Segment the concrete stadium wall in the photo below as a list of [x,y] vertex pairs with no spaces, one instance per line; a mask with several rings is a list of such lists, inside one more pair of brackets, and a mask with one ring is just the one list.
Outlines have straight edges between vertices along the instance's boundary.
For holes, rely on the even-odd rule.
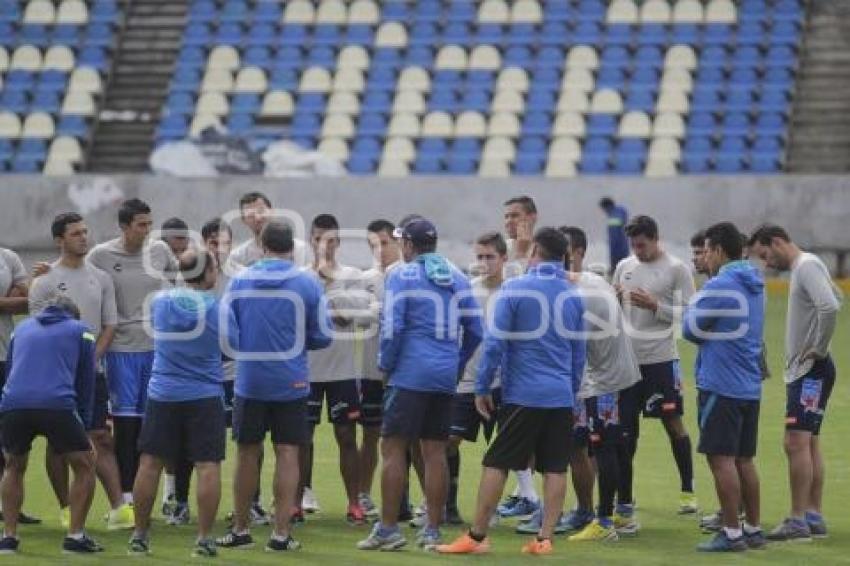
[[[0,176],[0,245],[21,251],[28,258],[50,257],[54,251],[48,228],[55,213],[76,209],[85,215],[98,242],[117,235],[116,202],[135,195],[151,204],[157,224],[171,216],[183,217],[196,230],[204,221],[236,208],[239,196],[250,189],[266,192],[276,206],[299,213],[307,226],[314,215],[327,211],[338,216],[344,229],[363,229],[370,220],[381,217],[395,221],[412,211],[429,217],[436,222],[441,239],[441,249],[460,265],[466,265],[471,258],[470,242],[483,231],[501,229],[501,202],[512,196],[527,193],[538,203],[540,225],[574,224],[585,228],[591,242],[590,261],[607,262],[604,218],[596,203],[600,197],[607,195],[624,204],[632,214],[647,213],[657,218],[668,250],[687,258],[689,237],[697,229],[721,220],[734,221],[743,231],[767,221],[783,224],[803,247],[827,251],[825,258],[834,266],[836,257],[828,250],[850,250],[850,177],[826,176],[730,177],[695,177],[664,179],[589,177],[558,181],[539,178],[482,179],[449,177],[392,179],[362,178],[272,179],[253,177],[227,177],[211,179],[180,179],[151,176],[81,176],[68,179],[37,176]],[[343,259],[354,264],[368,264],[368,249],[357,234],[357,242],[343,242]],[[235,239],[239,241],[247,235],[239,225]]]

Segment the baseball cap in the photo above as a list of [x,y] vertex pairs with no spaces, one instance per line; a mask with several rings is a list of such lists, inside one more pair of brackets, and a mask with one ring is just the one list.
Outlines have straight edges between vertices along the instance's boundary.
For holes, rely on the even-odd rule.
[[437,231],[435,225],[430,221],[421,217],[412,220],[403,226],[401,237],[409,240],[415,244],[420,244],[433,242],[437,240]]
[[402,238],[403,234],[404,227],[408,224],[415,220],[424,218],[420,214],[413,213],[405,216],[399,221],[396,227],[393,232],[393,237],[397,239]]

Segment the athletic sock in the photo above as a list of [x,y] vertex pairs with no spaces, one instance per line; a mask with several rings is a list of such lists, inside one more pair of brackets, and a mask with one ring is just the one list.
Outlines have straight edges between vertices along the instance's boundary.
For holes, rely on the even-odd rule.
[[82,540],[85,536],[85,532],[83,531],[78,531],[80,532],[72,533],[68,532],[67,537],[78,541]]
[[683,436],[672,440],[671,445],[673,453],[680,476],[681,484],[681,492],[693,493],[693,469],[691,443],[689,436]]
[[616,447],[603,445],[596,449],[594,449],[597,463],[599,503],[598,504],[598,515],[601,517],[612,517],[614,509],[614,500],[619,484],[619,465],[617,456]]
[[810,523],[819,523],[823,521],[823,517],[821,513],[810,511],[805,512],[805,520]]
[[123,492],[122,495],[123,504],[128,504],[132,505],[133,503],[133,496],[132,492]]
[[174,496],[175,492],[175,482],[176,482],[174,474],[165,474],[164,479],[164,484],[162,496],[163,502],[166,502],[170,497]]
[[274,530],[273,530],[270,537],[273,540],[280,541],[278,542],[283,542],[287,541],[290,537],[290,535],[285,535],[287,536],[277,534]]
[[598,519],[599,524],[603,527],[607,529],[613,527],[613,521],[610,516],[599,516]]
[[176,501],[180,503],[188,503],[193,464],[187,460],[180,458],[175,464],[175,491],[174,493]]
[[616,449],[618,457],[617,459],[619,471],[618,475],[617,498],[617,503],[621,505],[631,505],[633,502],[633,464],[635,439],[630,438],[625,445],[619,445]]
[[447,458],[448,462],[449,479],[448,494],[446,506],[450,509],[457,509],[457,501],[459,481],[460,461],[460,454],[458,450],[454,450]]
[[118,464],[122,491],[126,493],[132,492],[136,474],[139,463],[138,440],[142,422],[142,417],[122,416],[113,417],[116,457]]
[[[254,495],[254,503],[261,506],[261,488],[260,486],[262,482],[258,480],[257,485],[257,489]],[[264,459],[264,451],[261,451],[258,458],[258,475],[260,479],[262,476],[262,470]],[[297,502],[297,506],[301,507],[300,506],[300,502]]]
[[305,480],[305,486],[312,489],[312,485],[314,462],[314,444],[312,441],[309,446],[309,461],[306,475]]
[[516,471],[519,493],[520,491],[520,496],[533,502],[538,502],[539,498],[534,485],[533,474],[530,469]]
[[748,535],[751,535],[757,533],[761,531],[761,526],[753,526],[746,522],[744,522],[743,525],[743,532]]
[[727,537],[731,540],[740,539],[743,534],[742,529],[738,528],[732,529],[724,526],[724,531]]

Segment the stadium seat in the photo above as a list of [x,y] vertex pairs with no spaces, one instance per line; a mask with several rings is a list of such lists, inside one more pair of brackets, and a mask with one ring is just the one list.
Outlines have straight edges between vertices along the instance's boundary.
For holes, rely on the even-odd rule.
[[63,0],[59,6],[55,22],[58,24],[82,25],[88,23],[89,17],[87,5],[81,0]]
[[639,19],[639,10],[636,4],[631,0],[613,0],[609,6],[607,13],[606,20],[607,24],[636,24]]
[[479,176],[487,178],[500,178],[509,177],[511,173],[511,170],[509,162],[499,159],[487,160],[483,158],[479,165],[478,172]]
[[19,47],[13,52],[9,66],[9,70],[14,70],[37,71],[41,69],[42,65],[42,56],[39,49],[31,45],[24,45]]
[[708,24],[735,24],[737,20],[736,8],[732,0],[710,0],[707,5],[705,11],[705,22]]
[[382,160],[378,169],[377,174],[382,177],[398,178],[407,177],[410,173],[408,162],[392,159],[390,160]]
[[670,4],[665,0],[648,0],[641,5],[640,14],[640,20],[642,23],[657,24],[666,24],[670,22],[672,15]]
[[42,69],[47,70],[58,70],[67,72],[72,70],[75,65],[75,59],[73,51],[67,46],[58,45],[50,47],[45,54]]
[[496,94],[493,100],[492,107],[492,112],[505,112],[517,114],[522,113],[525,109],[525,102],[521,93],[510,91],[496,92]]
[[600,113],[619,114],[623,112],[623,103],[619,93],[614,90],[600,90],[595,92],[591,100],[590,109],[590,113]]
[[291,94],[285,91],[270,91],[264,96],[259,115],[265,117],[288,117],[292,115],[294,110],[294,103]]
[[48,25],[53,24],[56,18],[56,12],[53,3],[48,0],[31,0],[26,5],[23,16],[23,24],[41,24]]
[[18,139],[21,134],[21,121],[16,113],[5,111],[0,111],[0,139]]
[[645,176],[653,178],[666,177],[673,177],[677,175],[678,171],[676,160],[662,157],[650,157],[647,161],[644,172]]
[[704,20],[704,16],[703,7],[699,0],[677,0],[673,8],[672,21],[677,24],[701,24]]
[[226,116],[230,111],[230,105],[226,96],[220,92],[205,92],[200,97],[195,108],[195,112],[199,114],[209,114],[217,116]]
[[386,135],[400,137],[407,137],[414,138],[420,136],[420,122],[418,117],[414,114],[394,114],[389,124]]
[[339,69],[335,75],[332,86],[332,90],[336,92],[348,92],[361,93],[366,87],[366,83],[362,70],[349,68],[347,69]]
[[397,160],[404,162],[411,162],[415,157],[416,153],[416,149],[414,144],[410,138],[402,137],[392,137],[387,140],[383,148],[382,161]]
[[571,178],[577,176],[577,170],[575,162],[566,160],[548,160],[544,175],[550,178]]
[[478,22],[484,24],[507,24],[510,20],[510,10],[507,3],[503,0],[484,0],[480,5],[478,13]]
[[560,112],[553,125],[552,134],[553,137],[565,136],[569,137],[582,138],[586,132],[586,127],[584,117],[580,114],[576,112]]
[[314,5],[309,0],[293,0],[285,5],[283,20],[284,24],[298,24],[309,25],[314,23],[316,16]]
[[643,112],[639,111],[630,111],[623,115],[619,125],[618,136],[622,138],[641,138],[645,139],[650,137],[652,133],[652,125],[649,116]]
[[91,95],[86,92],[77,92],[69,91],[64,99],[61,110],[61,114],[70,114],[84,116],[93,116],[96,111],[95,105]]
[[511,113],[493,113],[488,124],[488,136],[493,137],[505,136],[514,138],[519,136],[521,129],[519,121],[516,115]]
[[658,138],[658,137],[683,138],[685,134],[685,125],[681,115],[674,113],[663,113],[656,116],[653,126],[653,137]]
[[599,66],[599,60],[597,52],[594,48],[584,45],[578,45],[570,48],[566,61],[566,69],[579,69],[596,70]]
[[482,138],[486,136],[487,130],[487,124],[486,120],[480,112],[467,111],[460,114],[455,122],[454,136],[458,138],[464,137],[471,138]]
[[451,116],[444,112],[433,112],[426,115],[423,119],[421,125],[421,137],[428,137],[447,138],[452,136],[454,131],[454,124]]

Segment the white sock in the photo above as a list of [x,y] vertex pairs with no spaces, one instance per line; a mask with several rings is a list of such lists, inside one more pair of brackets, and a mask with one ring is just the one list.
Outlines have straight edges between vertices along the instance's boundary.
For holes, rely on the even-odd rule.
[[744,522],[743,527],[743,532],[746,534],[750,534],[750,535],[761,531],[762,530],[759,524],[758,526],[753,526],[746,522]]
[[122,495],[123,499],[124,504],[132,504],[133,502],[133,496],[132,492],[124,492]]
[[534,485],[533,474],[531,470],[527,469],[528,470],[517,471],[516,473],[518,485],[518,489],[522,497],[534,502],[540,501]]
[[287,540],[290,537],[287,535],[280,535],[273,531],[271,535],[271,538],[278,541],[282,542]]
[[738,528],[732,529],[724,526],[724,531],[729,539],[734,540],[740,538],[743,534],[742,529]]
[[71,533],[69,532],[67,536],[70,538],[77,540],[81,540],[84,536],[84,531],[80,531],[76,533]]
[[174,496],[176,491],[175,475],[171,474],[165,474],[164,481],[163,493],[162,494],[163,502],[167,501],[169,498]]

